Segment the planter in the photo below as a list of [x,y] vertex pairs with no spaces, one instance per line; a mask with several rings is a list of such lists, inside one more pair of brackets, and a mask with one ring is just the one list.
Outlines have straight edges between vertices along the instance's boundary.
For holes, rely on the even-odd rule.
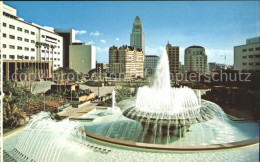
[[95,94],[93,93],[88,94],[90,95],[85,95],[78,97],[71,97],[73,98],[69,97],[66,97],[66,99],[70,100],[71,99],[75,101],[85,101],[89,100],[93,98],[95,98]]

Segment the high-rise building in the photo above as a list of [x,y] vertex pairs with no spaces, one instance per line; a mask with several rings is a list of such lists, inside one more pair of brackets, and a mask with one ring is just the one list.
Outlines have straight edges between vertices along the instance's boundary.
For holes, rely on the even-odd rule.
[[55,29],[54,32],[63,37],[63,67],[69,67],[69,46],[73,43],[75,42],[75,30],[73,29]]
[[211,62],[209,63],[208,64],[210,73],[211,71],[215,71],[217,69],[217,65],[216,62]]
[[234,68],[235,70],[251,72],[260,72],[260,37],[255,37],[257,38],[247,39],[245,45],[235,46],[234,49]]
[[142,50],[145,55],[145,36],[142,28],[142,24],[140,19],[139,16],[136,16],[135,20],[133,24],[132,32],[130,36],[130,46],[133,46],[138,49],[138,48]]
[[0,30],[1,38],[1,56],[3,60],[3,73],[8,80],[13,74],[22,69],[26,67],[34,67],[35,73],[40,75],[44,78],[48,78],[52,76],[52,72],[56,69],[63,66],[63,38],[57,34],[52,30],[43,27],[34,23],[29,23],[25,21],[21,18],[17,16],[17,10],[5,4],[1,3],[0,7],[1,9],[1,32]]
[[153,71],[155,71],[159,60],[159,56],[153,55],[145,55],[144,64],[144,75],[147,76],[153,73],[155,72]]
[[92,45],[88,45],[84,43],[71,43],[73,44],[69,45],[69,68],[73,69],[78,72],[86,74],[92,69],[95,69],[96,67],[96,47]]
[[208,69],[207,56],[205,52],[205,48],[200,46],[191,46],[185,49],[185,61],[184,59],[185,65],[185,71],[188,72],[194,72],[207,73],[208,71]]
[[167,46],[166,44],[166,49],[169,61],[169,66],[170,74],[172,74],[172,75],[179,72],[179,46],[173,46],[168,42]]
[[144,75],[143,67],[144,61],[144,54],[142,50],[140,49],[135,49],[137,48],[130,46],[124,45],[119,48],[114,46],[110,47],[109,52],[109,72],[111,77],[122,78],[132,78],[143,77]]

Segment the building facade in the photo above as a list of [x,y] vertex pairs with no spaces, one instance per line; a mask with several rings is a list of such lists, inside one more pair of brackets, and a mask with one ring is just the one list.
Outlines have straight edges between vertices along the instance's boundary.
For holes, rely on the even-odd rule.
[[179,72],[179,46],[172,46],[168,41],[168,44],[166,46],[166,51],[168,56],[169,62],[169,66],[170,74],[172,75]]
[[75,42],[75,30],[73,29],[55,29],[54,32],[61,36],[62,38],[63,36],[63,67],[69,67],[69,46],[71,45],[73,45],[71,44]]
[[73,44],[69,46],[69,68],[73,69],[78,72],[86,74],[92,69],[95,69],[96,67],[96,47],[92,45],[88,45],[84,43],[71,43]]
[[191,46],[185,49],[185,58],[184,62],[185,66],[185,71],[188,72],[194,72],[207,73],[208,71],[208,69],[207,56],[205,52],[205,48],[200,46]]
[[130,36],[130,46],[133,46],[138,49],[138,48],[142,50],[145,55],[145,36],[142,28],[142,24],[140,19],[139,16],[136,16],[135,20],[133,24],[132,32]]
[[260,37],[255,37],[257,38],[247,39],[245,45],[235,46],[234,49],[234,69],[239,71],[256,72],[260,73]]
[[159,56],[153,55],[145,55],[144,64],[144,74],[145,76],[149,76],[151,74],[155,72],[153,71],[155,71],[159,60]]
[[140,49],[135,49],[137,48],[130,46],[124,45],[119,48],[114,46],[109,48],[109,72],[111,77],[122,78],[131,78],[144,77],[144,69],[143,71],[144,63],[144,54],[142,50]]
[[45,77],[47,78],[51,77],[53,70],[62,67],[63,57],[63,38],[52,31],[34,23],[29,23],[25,21],[21,18],[16,15],[17,13],[16,9],[13,8],[2,3],[1,8],[1,57],[3,60],[4,76],[8,79],[15,73],[17,73],[17,71],[29,66],[35,67],[35,72],[43,78]]

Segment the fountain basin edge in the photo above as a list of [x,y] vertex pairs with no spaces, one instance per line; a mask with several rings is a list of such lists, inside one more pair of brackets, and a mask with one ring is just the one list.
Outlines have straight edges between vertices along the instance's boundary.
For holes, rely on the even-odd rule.
[[148,143],[134,142],[123,140],[121,140],[113,138],[100,135],[87,130],[84,130],[85,135],[90,138],[95,139],[99,141],[125,146],[133,147],[138,148],[147,149],[151,149],[171,151],[194,151],[213,150],[228,149],[242,147],[248,146],[256,144],[259,144],[259,136],[245,140],[236,142],[227,143],[219,144],[199,145],[194,146],[194,145],[187,146],[179,145],[174,146],[174,145],[151,144]]

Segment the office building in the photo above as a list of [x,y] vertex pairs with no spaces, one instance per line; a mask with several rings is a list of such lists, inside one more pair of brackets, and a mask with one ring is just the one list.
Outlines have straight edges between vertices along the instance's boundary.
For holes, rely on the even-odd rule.
[[142,28],[142,24],[140,19],[139,16],[136,16],[135,20],[133,24],[132,32],[130,36],[130,46],[134,46],[137,50],[138,48],[142,50],[145,55],[145,36]]
[[168,42],[167,46],[166,44],[166,49],[169,61],[169,67],[170,73],[171,75],[175,74],[179,72],[179,46],[173,46]]
[[144,77],[144,68],[143,70],[144,64],[144,54],[142,50],[138,48],[137,50],[136,48],[131,46],[124,45],[119,48],[115,46],[110,47],[109,52],[109,72],[111,77],[120,78],[131,78]]
[[144,74],[145,76],[149,76],[150,74],[154,73],[154,72],[156,69],[159,59],[160,59],[159,56],[153,55],[145,55],[144,64]]
[[234,49],[234,69],[239,71],[250,72],[260,72],[260,37],[256,37],[256,38],[247,39],[245,45],[235,46]]
[[17,16],[17,10],[1,2],[1,11],[0,15],[1,23],[1,56],[3,60],[3,73],[7,80],[11,78],[17,71],[29,66],[34,68],[34,71],[37,76],[41,76],[41,78],[48,78],[52,77],[52,71],[62,66],[63,58],[63,38],[52,31],[34,23],[30,23],[25,21],[21,18]]
[[63,67],[69,67],[69,46],[73,44],[71,43],[75,43],[75,30],[73,29],[55,29],[54,32],[63,37]]
[[92,45],[88,45],[84,43],[71,43],[73,44],[69,45],[69,68],[81,73],[87,74],[91,69],[95,69],[96,67],[96,47]]
[[205,48],[200,46],[191,46],[185,49],[185,68],[186,73],[187,72],[192,72],[207,73],[208,71],[208,69],[207,56],[205,52]]

